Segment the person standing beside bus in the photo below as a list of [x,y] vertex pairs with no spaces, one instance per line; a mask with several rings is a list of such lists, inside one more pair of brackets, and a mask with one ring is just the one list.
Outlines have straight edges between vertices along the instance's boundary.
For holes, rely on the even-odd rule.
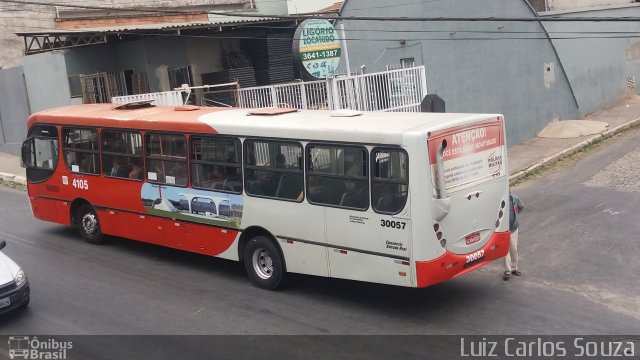
[[509,251],[505,258],[505,267],[506,269],[503,276],[503,280],[508,281],[511,275],[520,276],[523,274],[517,269],[518,261],[518,254],[517,250],[518,240],[518,232],[519,224],[518,220],[519,214],[524,208],[524,204],[518,196],[509,194],[510,202],[509,216],[509,221],[511,236]]

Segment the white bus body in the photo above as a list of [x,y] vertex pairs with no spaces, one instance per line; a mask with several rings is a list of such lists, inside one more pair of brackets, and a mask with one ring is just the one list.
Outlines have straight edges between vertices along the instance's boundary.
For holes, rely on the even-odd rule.
[[[348,117],[334,116],[328,111],[304,111],[268,116],[247,115],[247,110],[231,110],[203,116],[200,120],[208,124],[220,135],[240,137],[243,142],[247,139],[284,139],[300,142],[305,149],[310,144],[354,144],[366,147],[369,153],[376,148],[401,148],[408,154],[409,172],[409,195],[403,210],[392,215],[375,212],[370,204],[365,211],[312,204],[306,198],[300,203],[244,195],[242,229],[258,227],[267,231],[276,239],[284,257],[288,272],[413,287],[425,287],[461,275],[507,254],[510,236],[508,226],[508,181],[503,116],[487,114],[384,113],[370,112]],[[438,185],[437,174],[438,162],[436,153],[443,140],[447,143],[442,155],[443,182]],[[238,239],[221,257],[239,260]]]

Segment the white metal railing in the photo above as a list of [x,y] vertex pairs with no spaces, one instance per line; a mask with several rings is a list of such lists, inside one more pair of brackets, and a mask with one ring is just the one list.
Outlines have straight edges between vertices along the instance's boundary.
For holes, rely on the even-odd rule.
[[[427,93],[425,66],[414,66],[368,74],[350,75],[344,75],[324,80],[292,83],[246,88],[234,88],[230,91],[234,91],[235,106],[241,108],[288,107],[306,110],[327,110],[348,109],[364,111],[419,112],[421,101]],[[183,104],[182,90],[166,92],[114,97],[111,102],[122,104],[135,101],[148,100],[156,100],[156,105],[178,106]],[[231,84],[207,85],[202,87],[227,86]]]
[[112,97],[111,102],[115,104],[124,104],[134,102],[149,100],[153,100],[155,101],[154,105],[161,106],[178,106],[183,105],[182,91],[169,91],[165,92],[151,93],[131,95]]
[[331,109],[330,83],[324,79],[319,81],[305,82],[301,82],[246,88],[242,88],[238,90],[237,108],[287,107],[314,110],[323,109]]
[[236,106],[242,108],[281,107],[289,107],[308,110],[329,109],[349,109],[367,111],[402,111],[419,112],[421,101],[427,93],[425,70],[424,66],[397,69],[369,74],[342,76],[331,79],[317,81],[244,88],[238,90],[238,100]]
[[425,70],[424,66],[418,66],[355,76],[339,77],[334,80],[334,101],[337,109],[349,109],[365,111],[398,111],[419,112],[421,101],[427,93]]

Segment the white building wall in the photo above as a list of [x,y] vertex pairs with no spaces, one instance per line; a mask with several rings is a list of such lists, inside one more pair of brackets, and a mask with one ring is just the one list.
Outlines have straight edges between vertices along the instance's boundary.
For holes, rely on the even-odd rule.
[[547,5],[550,11],[563,10],[568,10],[588,8],[600,6],[607,6],[614,5],[629,4],[635,2],[632,0],[547,0]]
[[288,0],[288,10],[290,14],[304,13],[315,12],[319,10],[327,7],[339,1],[337,0],[312,0],[314,1],[306,0]]

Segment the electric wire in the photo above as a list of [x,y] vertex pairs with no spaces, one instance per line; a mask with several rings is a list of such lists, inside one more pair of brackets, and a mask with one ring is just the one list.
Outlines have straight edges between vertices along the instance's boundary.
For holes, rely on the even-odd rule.
[[[427,22],[542,22],[640,22],[640,17],[562,17],[556,16],[534,17],[410,17],[376,16],[356,16],[322,15],[317,16],[301,15],[262,14],[239,12],[216,12],[210,11],[209,14],[228,17],[267,17],[279,19],[291,19],[296,20],[311,19],[370,21]],[[52,6],[87,9],[116,11],[139,12],[143,11],[147,12],[151,12],[179,14],[192,13],[192,11],[187,11],[176,9],[170,10],[166,9],[148,8],[111,7],[68,4],[62,3],[45,3],[33,1],[5,0],[0,0],[0,3],[27,4],[45,6]]]

